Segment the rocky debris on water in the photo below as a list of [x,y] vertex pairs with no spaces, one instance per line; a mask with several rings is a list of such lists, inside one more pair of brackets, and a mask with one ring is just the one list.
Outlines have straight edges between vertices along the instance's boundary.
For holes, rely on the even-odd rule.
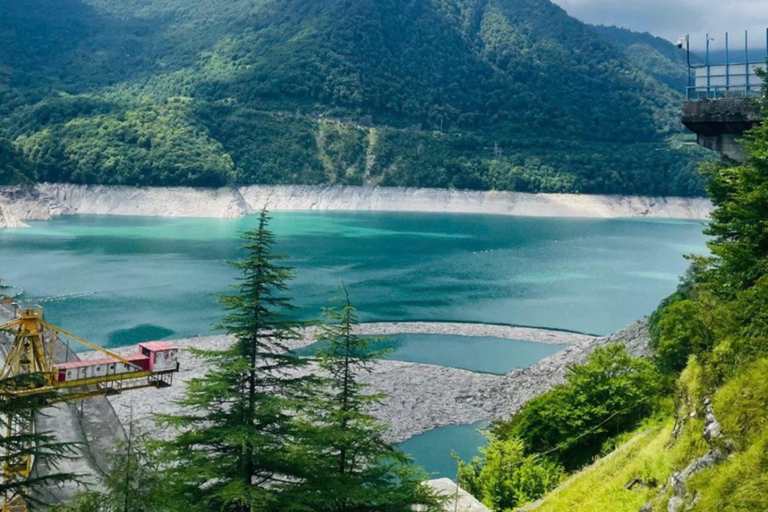
[[[473,423],[492,414],[490,405],[478,399],[477,390],[490,387],[500,376],[470,372],[466,370],[388,360],[381,360],[374,365],[370,374],[361,376],[361,381],[370,385],[371,393],[384,393],[388,397],[372,407],[372,412],[378,419],[392,426],[386,435],[387,441],[398,442],[437,426]],[[110,398],[122,420],[126,421],[131,414],[151,432],[160,436],[167,434],[157,429],[149,419],[155,414],[178,412],[178,407],[175,402],[183,396],[185,384],[188,380],[204,375],[207,368],[205,362],[190,353],[189,348],[216,350],[226,348],[233,340],[228,336],[211,336],[181,340],[173,340],[174,344],[180,347],[180,372],[175,375],[173,387],[158,390],[153,388],[142,389]],[[309,373],[317,373],[317,367],[311,364],[305,371]],[[309,344],[314,340],[310,337],[303,344]],[[131,348],[117,352],[129,353]]]
[[[575,335],[582,336],[564,351],[548,358],[530,368],[513,372],[505,376],[490,375],[452,368],[387,360],[379,361],[362,380],[370,385],[372,393],[384,393],[389,396],[373,408],[372,413],[391,427],[385,438],[391,442],[398,442],[433,428],[454,424],[470,424],[506,415],[534,396],[546,391],[562,379],[567,364],[584,360],[591,349],[621,339],[622,335],[596,339],[585,335]],[[75,426],[67,429],[81,438],[99,442],[99,446],[88,446],[101,454],[120,431],[120,422],[125,424],[132,418],[155,438],[166,438],[174,433],[158,428],[152,419],[156,413],[180,413],[177,401],[183,396],[187,380],[204,375],[206,368],[204,362],[192,355],[189,349],[223,349],[234,341],[231,336],[219,335],[172,341],[180,348],[181,369],[172,387],[163,389],[148,388],[100,399],[103,403],[88,404],[104,409],[98,412],[90,411],[88,417],[99,421],[92,422],[74,421],[72,414],[62,414],[60,421],[70,421]],[[393,323],[389,324],[364,324],[359,329],[368,334],[392,334],[407,331],[476,335],[494,335],[515,340],[521,338],[518,328],[472,324]],[[553,343],[563,343],[572,333],[551,330],[549,334],[532,330],[540,339],[548,339]],[[92,456],[75,461],[75,469],[82,473],[98,472],[92,467],[96,461]],[[459,503],[468,512],[487,512],[464,492]],[[636,341],[641,350],[644,327],[640,324],[628,328],[626,337]],[[316,329],[308,329],[292,348],[299,348],[314,343]],[[81,360],[101,356],[98,352],[80,353]],[[127,347],[116,352],[124,354],[133,353],[135,347]],[[316,372],[316,367],[309,366],[305,371]],[[114,435],[106,435],[111,428]],[[447,487],[449,480],[440,485]],[[116,414],[115,422],[109,419]],[[5,313],[0,307],[0,317]]]
[[597,348],[616,343],[623,343],[632,357],[648,357],[652,352],[648,330],[647,320],[641,320],[624,329],[605,337],[586,339],[575,342],[562,351],[544,359],[530,367],[513,371],[506,375],[492,388],[485,391],[487,401],[498,404],[493,413],[494,418],[506,417],[514,413],[527,402],[559,384],[564,382],[568,366],[585,362],[589,354]]
[[359,333],[374,336],[389,336],[399,334],[434,334],[483,337],[493,337],[514,340],[521,340],[549,344],[570,344],[593,341],[596,336],[568,331],[494,324],[439,322],[391,322],[387,323],[373,323],[361,324],[358,329]]
[[[638,323],[615,335],[599,338],[558,331],[530,330],[529,334],[539,336],[535,341],[547,339],[552,343],[572,342],[566,349],[528,368],[514,371],[504,376],[479,373],[454,368],[387,360],[378,361],[371,373],[363,378],[374,393],[384,393],[389,396],[373,408],[372,413],[391,427],[387,437],[389,441],[398,442],[431,429],[448,425],[467,424],[504,417],[514,412],[526,402],[563,381],[567,365],[582,362],[594,348],[627,339],[635,353],[646,353],[648,338],[645,323]],[[184,382],[205,373],[205,364],[189,354],[189,348],[222,349],[232,342],[232,338],[221,335],[174,341],[181,349],[181,371],[175,378],[174,386],[165,390],[146,389],[111,398],[118,413],[126,419],[131,409],[136,419],[149,418],[155,413],[168,413],[177,409],[175,402],[184,393]],[[388,335],[405,332],[424,332],[472,335],[493,335],[515,340],[521,339],[519,328],[478,324],[434,323],[361,324],[360,331],[372,335]],[[289,348],[299,348],[314,343],[315,329],[308,329],[302,338]]]

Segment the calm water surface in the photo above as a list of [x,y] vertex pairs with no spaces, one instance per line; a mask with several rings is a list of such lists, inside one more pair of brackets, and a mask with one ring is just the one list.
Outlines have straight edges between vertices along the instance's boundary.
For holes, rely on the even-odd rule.
[[438,478],[447,477],[456,480],[458,466],[454,454],[467,462],[476,456],[480,456],[480,447],[487,446],[487,440],[481,432],[488,427],[488,422],[482,422],[470,425],[453,425],[434,429],[413,437],[401,443],[399,447],[403,452],[407,453],[424,468],[431,478]]
[[[601,334],[619,328],[650,312],[661,298],[673,291],[686,263],[682,255],[705,250],[700,223],[675,221],[550,219],[492,216],[394,213],[312,213],[276,213],[272,226],[278,236],[278,250],[291,255],[297,273],[291,291],[306,318],[315,317],[336,294],[339,283],[344,279],[364,320],[427,320],[508,323],[566,329]],[[112,346],[161,337],[181,337],[208,333],[221,315],[213,295],[225,291],[234,274],[223,262],[240,257],[238,234],[254,226],[256,219],[170,219],[137,217],[74,216],[33,223],[32,229],[0,230],[0,276],[26,289],[26,295],[44,303],[49,320],[100,344]]]
[[[457,368],[478,372],[502,375],[515,369],[527,367],[564,349],[567,345],[546,344],[489,337],[475,337],[433,334],[401,334],[386,338],[383,342],[373,343],[372,348],[377,351],[386,350],[385,358],[394,360]],[[326,347],[327,343],[319,342],[296,352],[299,356],[312,356],[315,350]]]

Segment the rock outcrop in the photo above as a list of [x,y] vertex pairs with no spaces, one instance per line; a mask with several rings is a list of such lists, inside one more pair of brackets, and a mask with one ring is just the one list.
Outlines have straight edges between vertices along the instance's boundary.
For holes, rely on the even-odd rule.
[[673,494],[668,503],[667,512],[681,512],[685,510],[690,510],[700,497],[690,494],[687,484],[690,478],[701,472],[722,462],[727,456],[727,442],[721,442],[723,437],[721,425],[715,415],[711,399],[705,398],[705,427],[702,435],[710,448],[704,455],[693,460],[681,471],[673,474],[670,478],[667,487],[672,489]]

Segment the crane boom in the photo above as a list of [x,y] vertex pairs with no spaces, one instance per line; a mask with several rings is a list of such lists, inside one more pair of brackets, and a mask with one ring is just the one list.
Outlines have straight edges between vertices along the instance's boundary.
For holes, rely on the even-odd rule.
[[[172,385],[172,375],[178,371],[178,349],[166,343],[144,343],[139,345],[140,354],[123,357],[46,322],[41,308],[26,308],[16,312],[16,317],[4,325],[0,325],[0,332],[12,338],[0,375],[0,395],[19,397],[45,395],[45,403],[49,405],[57,403],[79,401],[89,397],[111,395],[131,390],[149,387],[163,388]],[[12,457],[7,452],[2,470],[3,483],[28,482],[32,472],[34,461],[31,455]],[[68,338],[106,356],[101,359],[69,362],[69,346],[64,352],[64,362],[59,361],[61,352],[57,350],[61,337]],[[34,432],[34,417],[15,416],[6,418],[6,438]],[[2,512],[27,512],[28,508],[23,498],[17,495],[2,496]],[[23,375],[40,375],[42,379],[33,379],[22,384],[15,378]]]

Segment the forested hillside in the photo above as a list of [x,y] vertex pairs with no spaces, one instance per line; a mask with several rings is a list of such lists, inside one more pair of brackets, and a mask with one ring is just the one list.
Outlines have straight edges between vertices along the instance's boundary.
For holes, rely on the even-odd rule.
[[1,166],[18,170],[0,172],[2,181],[36,180],[116,184],[217,186],[236,183],[323,183],[446,187],[530,191],[695,195],[704,189],[694,168],[702,153],[680,142],[679,93],[646,72],[620,48],[546,0],[217,0],[202,2],[179,0],[0,0],[0,135],[12,144],[2,143]]
[[[684,93],[688,85],[688,76],[686,52],[667,40],[648,33],[641,33],[614,26],[595,26],[596,31],[609,42],[622,51],[631,63],[646,73],[680,93]],[[697,56],[692,55],[692,64],[696,62]]]

